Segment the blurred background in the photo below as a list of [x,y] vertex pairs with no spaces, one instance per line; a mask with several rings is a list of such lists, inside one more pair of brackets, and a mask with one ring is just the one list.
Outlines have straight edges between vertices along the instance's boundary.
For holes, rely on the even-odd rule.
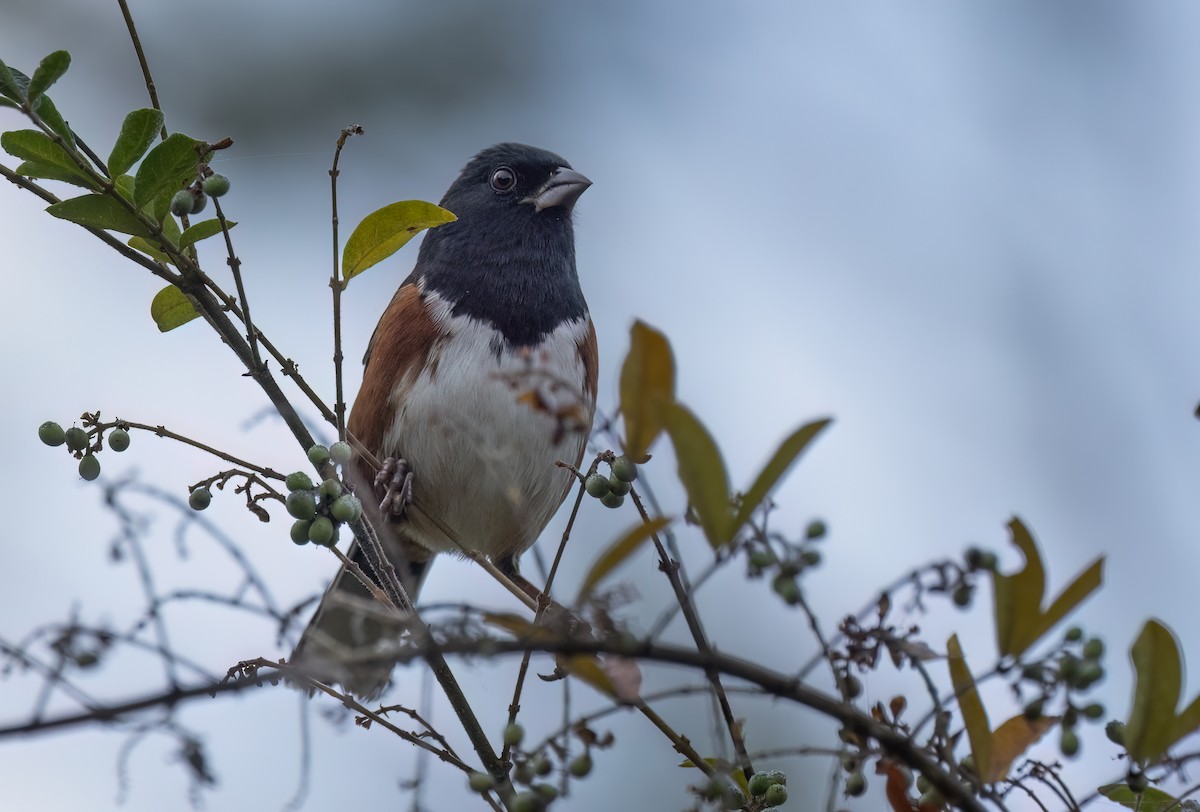
[[[1018,513],[1040,539],[1055,592],[1099,554],[1109,559],[1105,588],[1075,618],[1110,644],[1110,676],[1095,692],[1122,719],[1130,698],[1126,650],[1148,615],[1172,624],[1195,663],[1200,632],[1192,594],[1200,553],[1199,342],[1200,101],[1195,94],[1200,7],[1184,2],[833,3],[815,2],[404,3],[132,2],[171,129],[208,140],[235,139],[214,168],[231,178],[230,215],[256,321],[331,401],[328,169],[339,128],[364,125],[343,156],[340,197],[343,226],[399,198],[437,199],[472,153],[499,140],[525,141],[559,152],[595,182],[577,207],[577,262],[600,337],[602,407],[615,405],[617,372],[635,317],[663,329],[675,344],[680,392],[720,441],[736,487],[745,487],[781,438],[802,422],[831,414],[837,420],[779,490],[776,528],[797,536],[814,516],[829,522],[823,567],[803,583],[827,630],[914,566],[977,543],[1000,551],[1005,568],[1018,566],[1003,524]],[[37,442],[36,425],[51,418],[68,426],[85,409],[166,427],[285,471],[304,467],[301,453],[280,426],[256,420],[267,402],[202,322],[160,336],[147,310],[160,284],[8,183],[0,187],[0,244],[9,306],[0,328],[5,423],[15,444],[0,481],[11,502],[0,554],[0,637],[18,641],[39,625],[68,617],[125,628],[145,605],[132,565],[108,560],[117,526],[97,484],[80,481],[73,462]],[[411,806],[416,751],[386,733],[327,718],[330,702],[270,689],[186,705],[178,719],[202,734],[218,784],[201,795],[207,807],[281,808],[298,789],[304,734],[311,743],[306,808]],[[189,790],[175,740],[91,728],[0,742],[2,805],[9,809],[184,808]],[[5,0],[0,16],[0,59],[29,73],[50,50],[70,50],[74,66],[51,95],[72,126],[105,155],[127,111],[149,104],[117,4],[74,0]],[[694,776],[641,717],[622,713],[596,723],[618,740],[576,790],[569,809],[684,809]],[[699,594],[712,637],[721,648],[787,671],[814,651],[804,618],[734,564]],[[239,541],[283,606],[320,591],[336,566],[331,556],[287,541],[285,516],[262,526],[224,492],[204,516]],[[271,624],[208,605],[166,609],[176,648],[217,674],[243,658],[284,655]],[[144,501],[159,586],[234,588],[239,573],[195,528],[178,556],[173,513]],[[104,453],[102,482],[133,474],[176,495],[220,467],[212,460],[141,433],[126,454]],[[380,311],[415,259],[415,244],[354,282],[345,301],[349,381]],[[752,750],[834,742],[829,726],[811,712],[735,697]],[[995,660],[986,589],[966,615],[937,600],[918,622],[936,648],[956,629],[977,672]],[[561,594],[570,595],[598,549],[635,519],[588,499],[567,560]],[[461,563],[439,559],[421,599],[516,609],[483,575]],[[513,661],[458,667],[487,729],[500,731],[516,666]],[[124,655],[84,682],[98,699],[140,697],[163,683],[156,659]],[[1124,773],[1096,725],[1067,771],[1081,796]],[[620,572],[640,597],[626,612],[641,631],[671,597],[645,554]],[[830,787],[828,764],[789,756],[759,761],[790,772],[794,809],[816,808]],[[534,681],[525,693],[525,724],[536,741],[562,723],[562,686]],[[419,799],[425,809],[474,808],[458,773],[432,763]],[[705,751],[721,755],[704,700],[666,702],[661,710]],[[21,721],[36,700],[38,681],[15,675],[0,685],[0,724]],[[684,509],[667,448],[645,471],[670,512]],[[883,701],[912,682],[887,672],[865,676],[867,699]],[[418,704],[421,674],[401,671],[389,701]],[[702,538],[686,531],[679,542],[694,573],[708,562]],[[647,691],[696,680],[680,670],[649,669]],[[1017,709],[1003,686],[992,686],[993,725]],[[449,709],[435,700],[433,720],[467,753]],[[215,240],[201,252],[212,275],[227,278]],[[576,713],[605,705],[581,687],[571,697]],[[879,778],[856,808],[880,808]],[[27,126],[13,110],[0,110],[3,130]],[[566,519],[561,515],[542,540],[550,550]],[[55,696],[47,713],[79,708]]]

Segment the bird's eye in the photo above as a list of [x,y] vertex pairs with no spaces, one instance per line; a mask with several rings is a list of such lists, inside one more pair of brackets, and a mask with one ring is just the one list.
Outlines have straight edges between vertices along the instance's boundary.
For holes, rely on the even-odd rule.
[[517,178],[515,173],[509,166],[502,166],[495,170],[491,178],[491,186],[496,192],[503,193],[511,191],[515,186]]

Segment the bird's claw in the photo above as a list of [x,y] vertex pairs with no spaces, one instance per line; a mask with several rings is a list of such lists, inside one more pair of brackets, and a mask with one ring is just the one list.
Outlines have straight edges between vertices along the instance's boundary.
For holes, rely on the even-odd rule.
[[398,517],[404,514],[413,497],[413,472],[407,461],[402,458],[386,457],[373,482],[375,490],[382,493],[379,509],[384,516]]

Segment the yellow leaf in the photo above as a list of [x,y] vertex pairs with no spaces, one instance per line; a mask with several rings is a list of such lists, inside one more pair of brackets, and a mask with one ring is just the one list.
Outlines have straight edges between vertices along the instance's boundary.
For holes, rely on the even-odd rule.
[[972,754],[976,765],[990,765],[992,761],[992,735],[986,712],[976,688],[974,680],[966,664],[957,635],[952,635],[947,642],[947,656],[952,682],[971,746]]
[[754,511],[785,474],[798,457],[831,421],[831,419],[823,419],[804,425],[783,441],[771,459],[760,473],[751,487],[746,493],[734,521],[735,530],[744,525]]
[[199,313],[195,309],[193,305],[177,287],[172,285],[164,288],[157,293],[151,302],[151,315],[161,332],[167,332],[199,317]]
[[638,320],[631,329],[631,345],[622,367],[620,382],[620,407],[625,427],[625,453],[636,462],[645,462],[648,450],[663,428],[662,405],[675,401],[675,366],[670,344],[664,334]]
[[1143,765],[1151,764],[1159,760],[1171,746],[1200,726],[1200,696],[1192,701],[1182,714],[1176,714],[1182,686],[1182,658],[1176,638],[1170,629],[1160,622],[1152,619],[1145,624],[1131,651],[1136,676],[1133,702],[1126,728],[1126,747],[1132,759]]
[[664,425],[671,438],[677,457],[679,475],[709,543],[715,549],[729,542],[736,530],[730,503],[729,477],[719,450],[712,436],[692,412],[681,404],[671,402],[663,405]]
[[981,776],[983,783],[991,783],[1002,780],[1006,777],[1013,762],[1044,736],[1046,732],[1056,725],[1060,717],[1052,716],[1043,716],[1031,721],[1022,714],[1019,714],[1001,724],[992,734],[992,754],[987,773]]
[[596,559],[583,581],[576,604],[584,603],[597,583],[616,567],[629,557],[656,532],[669,524],[670,519],[666,517],[657,517],[647,522],[640,522],[616,540]]
[[456,216],[447,210],[428,202],[416,200],[395,202],[370,214],[360,222],[347,241],[343,251],[342,264],[343,279],[347,281],[393,254],[421,231],[456,220]]

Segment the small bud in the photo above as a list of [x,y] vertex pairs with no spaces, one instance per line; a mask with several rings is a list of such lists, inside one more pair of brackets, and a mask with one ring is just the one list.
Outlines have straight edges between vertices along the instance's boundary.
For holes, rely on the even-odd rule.
[[191,508],[198,511],[204,510],[211,504],[212,498],[211,491],[206,487],[200,487],[191,491],[188,501]]
[[53,421],[47,421],[40,425],[38,432],[39,439],[48,446],[55,447],[62,445],[66,442],[66,434],[63,428],[57,423]]

